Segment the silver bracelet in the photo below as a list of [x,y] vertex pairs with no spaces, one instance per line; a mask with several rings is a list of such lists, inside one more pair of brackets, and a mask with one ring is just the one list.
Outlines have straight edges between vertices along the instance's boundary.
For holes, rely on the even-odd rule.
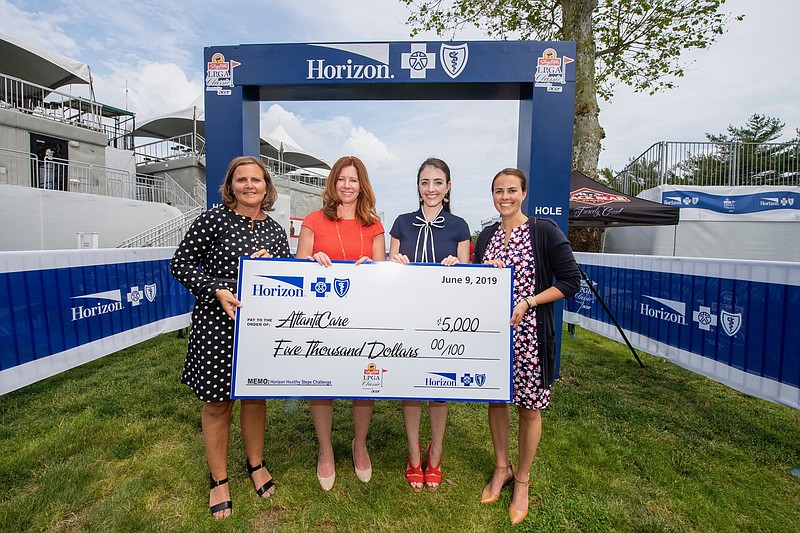
[[534,296],[530,295],[525,297],[525,300],[529,307],[530,308],[536,307],[537,303]]

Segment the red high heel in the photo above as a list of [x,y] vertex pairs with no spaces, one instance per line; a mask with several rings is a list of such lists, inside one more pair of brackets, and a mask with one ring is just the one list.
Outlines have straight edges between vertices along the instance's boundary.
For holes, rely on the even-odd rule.
[[[442,481],[442,475],[441,466],[442,462],[441,457],[438,465],[434,466],[429,462],[431,443],[429,443],[427,451],[426,462],[427,466],[424,473],[424,479],[426,487],[433,491],[437,490]],[[430,487],[427,483],[436,483],[436,486]]]
[[[409,484],[413,483],[417,483],[424,484],[424,477],[422,467],[422,447],[420,443],[419,448],[420,454],[419,465],[415,467],[411,465],[410,460],[407,463],[408,467],[405,472],[406,479]],[[416,492],[420,492],[422,489],[421,485],[418,489],[412,485],[412,489]]]

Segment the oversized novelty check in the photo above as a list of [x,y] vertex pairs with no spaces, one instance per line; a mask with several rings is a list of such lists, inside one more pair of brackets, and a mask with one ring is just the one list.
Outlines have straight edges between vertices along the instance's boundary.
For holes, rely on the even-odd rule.
[[281,398],[434,399],[462,401],[511,400],[511,268],[499,269],[480,265],[442,266],[384,262],[361,264],[338,262],[327,268],[306,260],[241,258],[240,263],[238,297],[244,306],[237,311],[232,392],[234,398]]

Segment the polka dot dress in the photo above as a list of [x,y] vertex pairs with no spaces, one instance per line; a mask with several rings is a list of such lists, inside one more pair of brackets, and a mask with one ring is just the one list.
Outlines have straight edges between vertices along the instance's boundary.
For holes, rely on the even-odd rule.
[[[538,343],[536,321],[536,309],[532,308],[525,313],[518,328],[514,331],[513,392],[513,404],[528,409],[537,410],[549,408],[551,391],[543,386],[542,367],[538,351]],[[527,222],[513,230],[507,245],[504,245],[505,233],[502,226],[495,232],[485,252],[484,259],[500,259],[507,265],[514,265],[513,292],[513,304],[517,304],[527,295],[532,294],[535,283],[535,269],[529,225]]]
[[290,258],[290,249],[284,228],[269,216],[264,220],[252,220],[225,207],[217,207],[201,214],[192,225],[179,246],[172,260],[172,275],[197,297],[192,316],[192,328],[181,382],[189,386],[200,400],[210,402],[230,400],[232,369],[234,321],[229,318],[214,295],[219,289],[228,289],[235,293],[237,289],[238,263],[240,256],[247,256],[264,247],[273,257]]

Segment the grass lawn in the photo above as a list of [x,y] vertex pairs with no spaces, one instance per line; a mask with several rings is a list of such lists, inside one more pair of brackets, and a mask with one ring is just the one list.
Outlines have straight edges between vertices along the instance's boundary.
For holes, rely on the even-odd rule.
[[[315,477],[316,441],[306,401],[269,401],[265,459],[278,487],[273,499],[258,500],[244,465],[237,407],[228,463],[234,514],[228,521],[213,522],[207,509],[207,472],[200,429],[200,405],[188,388],[179,383],[187,340],[168,334],[0,397],[0,531],[462,531],[511,530],[506,510],[512,493],[506,487],[498,504],[480,505],[480,490],[491,475],[494,463],[484,404],[451,403],[443,466],[445,481],[437,492],[413,493],[404,480],[406,445],[399,402],[377,401],[368,442],[375,473],[367,486],[355,479],[350,452],[353,425],[348,401],[335,402],[334,446],[337,457],[337,481],[331,493],[322,492]],[[541,532],[558,531],[800,531],[800,480],[788,471],[800,465],[800,411],[741,394],[658,358],[642,354],[646,368],[640,368],[625,346],[578,328],[576,340],[564,334],[561,379],[554,387],[553,406],[544,413],[544,433],[532,472],[530,514],[516,530]]]

